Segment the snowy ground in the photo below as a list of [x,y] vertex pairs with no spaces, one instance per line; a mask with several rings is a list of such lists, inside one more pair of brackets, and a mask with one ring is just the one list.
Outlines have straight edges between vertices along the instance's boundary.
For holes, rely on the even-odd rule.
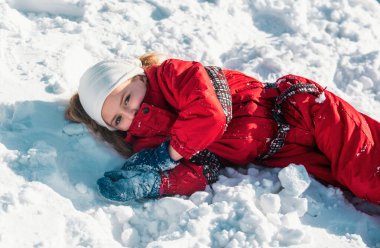
[[79,77],[85,68],[101,59],[112,58],[133,58],[148,51],[159,51],[167,55],[240,70],[267,82],[287,73],[299,74],[313,79],[350,102],[361,111],[380,121],[380,4],[374,0],[313,0],[307,1],[277,0],[147,0],[107,0],[92,1],[88,0],[0,0],[0,247],[284,247],[380,247],[380,207],[345,196],[339,189],[322,185],[306,174],[302,166],[291,165],[283,170],[262,168],[253,165],[239,170],[228,168],[213,187],[214,191],[198,192],[189,197],[171,197],[125,205],[112,205],[100,199],[94,184],[104,171],[121,166],[123,160],[108,147],[96,140],[80,125],[66,123],[63,114],[67,101],[77,88]]

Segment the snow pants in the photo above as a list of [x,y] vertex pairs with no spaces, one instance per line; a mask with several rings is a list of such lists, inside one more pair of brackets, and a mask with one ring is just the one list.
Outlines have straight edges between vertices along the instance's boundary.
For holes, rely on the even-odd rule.
[[[284,143],[279,150],[267,158],[251,162],[273,167],[285,167],[291,163],[302,164],[311,175],[330,184],[347,188],[357,196],[378,204],[380,203],[380,123],[356,110],[348,103],[311,80],[299,76],[287,75],[277,80],[276,88],[266,90],[262,93],[274,98],[296,84],[313,84],[318,90],[318,95],[307,93],[294,94],[281,104],[282,115],[289,126],[289,130],[284,138]],[[199,165],[188,163],[183,163],[171,171],[163,173],[162,178],[161,192],[163,195],[176,194],[188,195],[198,190],[203,190],[207,184]]]
[[380,123],[373,119],[359,112],[341,98],[323,88],[311,80],[299,76],[289,75],[281,78],[277,81],[280,93],[295,84],[314,84],[321,93],[317,96],[308,93],[292,95],[282,106],[283,115],[290,126],[290,130],[285,140],[285,144],[280,151],[262,163],[269,166],[285,166],[290,163],[304,164],[309,173],[322,180],[337,186],[344,186],[357,196],[378,204],[380,203]]

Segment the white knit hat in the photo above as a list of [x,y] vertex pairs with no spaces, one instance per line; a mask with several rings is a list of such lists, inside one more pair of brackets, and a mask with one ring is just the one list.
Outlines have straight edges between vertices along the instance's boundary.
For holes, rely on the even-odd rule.
[[78,92],[80,101],[84,109],[89,116],[100,125],[107,128],[113,132],[114,128],[107,125],[101,115],[102,107],[107,96],[119,85],[129,79],[137,75],[144,75],[144,70],[136,63],[123,61],[117,61],[110,60],[97,63],[85,71],[80,80]]

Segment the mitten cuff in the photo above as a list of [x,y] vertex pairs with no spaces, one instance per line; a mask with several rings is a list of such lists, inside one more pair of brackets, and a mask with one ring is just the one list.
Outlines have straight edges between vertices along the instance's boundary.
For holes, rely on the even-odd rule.
[[156,151],[157,161],[158,162],[157,166],[159,167],[160,171],[164,171],[173,169],[181,162],[173,160],[170,156],[168,146],[169,148],[170,140],[163,142],[160,146]]
[[154,175],[155,179],[155,180],[153,184],[152,183],[152,188],[150,193],[146,196],[149,198],[157,198],[161,195],[160,192],[161,178],[159,174],[155,172],[154,171],[155,177]]

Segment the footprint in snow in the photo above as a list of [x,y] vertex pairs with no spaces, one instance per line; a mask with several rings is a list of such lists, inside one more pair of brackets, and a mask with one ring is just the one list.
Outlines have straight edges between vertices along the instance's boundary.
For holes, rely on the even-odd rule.
[[289,26],[286,20],[277,15],[268,13],[262,13],[264,14],[259,14],[254,16],[253,19],[254,25],[259,29],[267,33],[272,34],[276,36],[280,36],[281,34],[288,33],[294,33],[293,29]]
[[167,18],[171,16],[171,11],[167,8],[160,6],[156,5],[158,6],[155,6],[155,10],[153,11],[151,15],[152,19],[156,21],[160,21]]

